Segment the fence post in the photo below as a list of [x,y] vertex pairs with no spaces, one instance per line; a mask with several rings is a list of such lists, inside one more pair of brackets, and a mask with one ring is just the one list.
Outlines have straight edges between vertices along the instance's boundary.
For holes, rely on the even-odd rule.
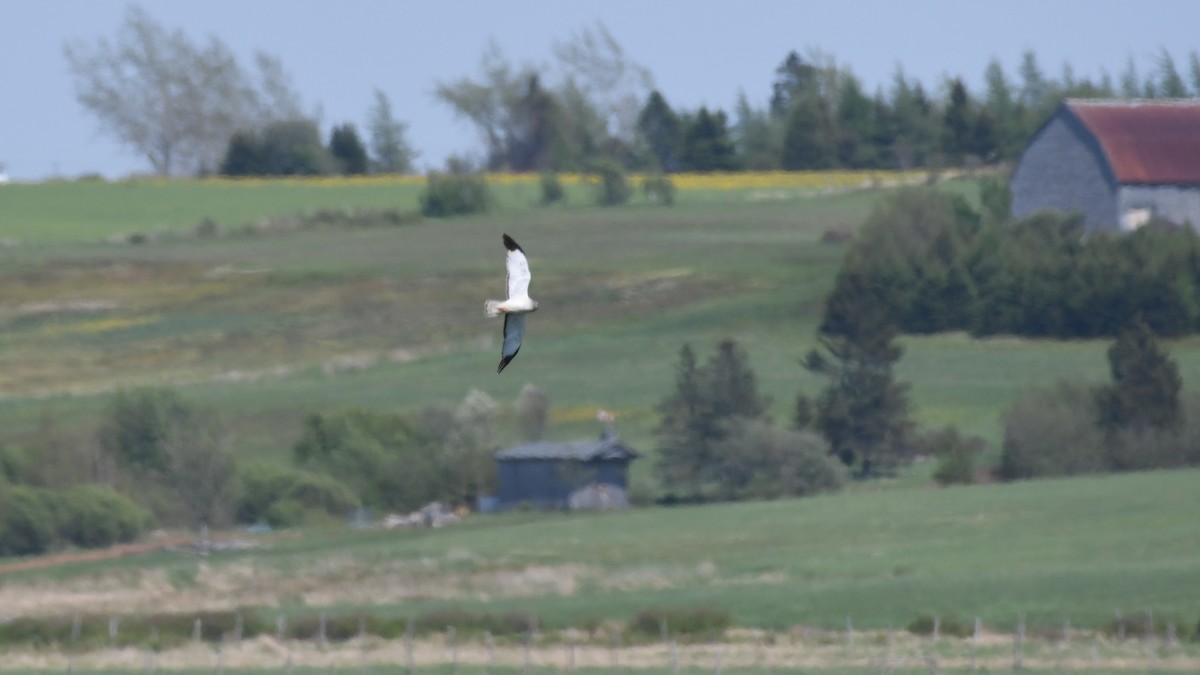
[[408,673],[413,673],[415,669],[413,650],[413,619],[410,615],[407,619],[406,625],[405,640],[406,658]]
[[275,623],[277,640],[283,641],[285,637],[287,628],[287,620],[285,616],[279,613],[276,618]]
[[574,627],[567,629],[568,659],[568,672],[574,672],[576,668],[576,635]]
[[1167,627],[1166,642],[1166,646],[1176,646],[1178,643],[1176,632],[1176,627],[1173,622],[1169,622]]
[[1121,611],[1116,609],[1115,617],[1117,633],[1117,639],[1123,641],[1125,638],[1125,627]]
[[853,647],[854,639],[854,632],[853,627],[852,620],[851,616],[847,615],[846,620],[846,643],[847,647]]
[[1025,631],[1025,620],[1024,613],[1020,612],[1018,618],[1018,623],[1016,635],[1014,637],[1014,653],[1013,670],[1020,670],[1023,666],[1023,643]]
[[614,630],[611,637],[611,646],[610,650],[611,654],[611,661],[612,667],[616,668],[619,667],[619,651],[621,643],[621,638],[618,630]]
[[201,642],[203,638],[202,621],[200,618],[196,618],[194,622],[193,629],[193,642]]
[[1154,634],[1152,609],[1145,609],[1143,616],[1143,640],[1148,641],[1152,638]]
[[114,646],[118,637],[119,629],[119,617],[110,617],[108,627],[108,631],[110,642],[110,646]]
[[326,613],[323,611],[319,613],[318,638],[318,645],[321,650],[325,649],[327,640],[327,620]]
[[234,638],[236,643],[240,644],[242,640],[244,631],[244,619],[242,614],[238,611],[235,621]]
[[524,662],[522,671],[523,675],[528,675],[531,670],[531,655],[532,629],[526,631],[524,642]]
[[359,624],[359,645],[360,649],[359,656],[360,665],[359,669],[360,675],[365,675],[366,669],[367,642],[366,629],[366,619],[365,615],[360,615]]
[[490,630],[485,631],[485,642],[487,654],[487,666],[485,669],[485,675],[494,667],[494,660],[495,656],[494,649],[494,640]]
[[459,670],[458,666],[456,638],[456,630],[454,626],[447,626],[447,641],[450,652],[451,661],[454,675],[458,675]]
[[974,629],[972,639],[970,645],[970,667],[972,671],[977,670],[978,666],[977,661],[977,650],[981,637],[981,621],[980,617],[975,617],[974,624]]
[[1071,626],[1069,618],[1065,618],[1064,621],[1062,637],[1062,646],[1067,647],[1070,642],[1070,636]]
[[220,644],[218,643],[216,648],[215,661],[215,675],[223,675],[224,671],[223,666],[223,652]]
[[940,634],[940,616],[935,615],[933,621],[932,639],[935,643],[939,640]]

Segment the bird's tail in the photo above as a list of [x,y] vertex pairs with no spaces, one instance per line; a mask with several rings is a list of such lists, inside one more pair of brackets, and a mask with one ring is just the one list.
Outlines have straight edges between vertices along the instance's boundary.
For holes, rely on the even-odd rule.
[[499,316],[501,313],[499,308],[503,301],[493,300],[485,300],[485,315],[490,318]]

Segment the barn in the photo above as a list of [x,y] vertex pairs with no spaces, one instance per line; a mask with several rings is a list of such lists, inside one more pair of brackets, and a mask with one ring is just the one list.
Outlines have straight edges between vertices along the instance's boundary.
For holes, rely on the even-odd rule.
[[1043,210],[1082,213],[1087,229],[1095,231],[1130,231],[1154,217],[1200,229],[1200,101],[1194,100],[1066,100],[1031,138],[1015,167],[1010,181],[1013,215],[1021,219]]
[[505,509],[526,505],[544,508],[591,507],[620,506],[626,504],[625,493],[628,485],[627,474],[628,464],[640,454],[623,443],[611,428],[606,428],[599,439],[567,442],[532,442],[496,452],[499,489],[497,495],[497,508]]

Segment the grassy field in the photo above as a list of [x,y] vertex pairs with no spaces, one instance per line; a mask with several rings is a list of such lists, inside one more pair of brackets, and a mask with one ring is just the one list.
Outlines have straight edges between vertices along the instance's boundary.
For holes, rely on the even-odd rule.
[[[680,345],[690,341],[704,359],[719,339],[732,336],[745,346],[777,419],[787,419],[796,392],[816,393],[822,384],[800,367],[845,245],[823,241],[829,233],[852,232],[888,189],[830,190],[814,182],[745,184],[709,177],[686,186],[673,209],[636,202],[613,210],[586,206],[588,186],[572,181],[568,206],[536,208],[536,181],[497,185],[498,208],[485,216],[362,227],[338,219],[362,209],[413,211],[421,184],[401,181],[62,183],[0,187],[0,443],[22,445],[58,438],[88,444],[111,390],[131,385],[169,385],[219,411],[230,427],[238,459],[287,458],[307,412],[354,406],[396,411],[460,399],[473,388],[510,403],[526,382],[541,386],[552,400],[550,436],[570,439],[594,434],[597,408],[616,410],[620,431],[636,448],[653,450],[654,405],[669,391]],[[989,631],[1011,632],[1020,612],[1037,632],[1070,623],[1087,630],[1103,629],[1115,613],[1149,610],[1186,634],[1198,620],[1194,573],[1200,566],[1200,472],[1188,471],[947,489],[929,487],[929,464],[917,464],[896,481],[856,485],[843,494],[804,500],[592,515],[528,514],[476,517],[437,531],[316,530],[273,536],[265,549],[195,558],[163,552],[0,574],[0,613],[50,615],[244,607],[271,617],[325,611],[407,616],[450,606],[488,612],[535,611],[550,630],[599,619],[623,620],[644,608],[716,606],[731,611],[737,624],[785,632],[798,624],[832,632],[847,621],[873,633],[869,663],[834,654],[819,665],[830,672],[877,672],[880,633],[932,615],[965,621],[980,617]],[[899,377],[911,383],[916,416],[923,426],[952,424],[997,443],[999,414],[1024,391],[1060,380],[1101,382],[1108,377],[1104,341],[1066,343],[947,335],[905,339]],[[500,232],[513,234],[529,253],[542,310],[531,318],[523,353],[498,377],[499,324],[483,319],[480,304],[503,286]],[[1200,339],[1169,342],[1188,389],[1200,387]],[[95,669],[143,673],[139,654]],[[218,237],[196,236],[196,224],[206,217],[218,223]],[[941,185],[975,200],[975,183],[963,180]],[[648,481],[649,461],[634,463],[635,477]],[[152,235],[144,244],[127,243],[132,233]],[[1095,666],[1082,651],[1078,668]],[[749,666],[731,661],[726,673]]]
[[[807,178],[788,190],[768,180],[725,186],[711,176],[680,193],[678,206],[668,209],[640,202],[614,210],[585,206],[587,185],[570,183],[571,206],[536,209],[534,180],[496,186],[499,208],[485,216],[368,228],[333,224],[243,230],[269,215],[389,208],[414,210],[420,183],[405,181],[81,183],[6,186],[0,194],[0,237],[18,241],[0,252],[0,416],[8,442],[22,443],[46,421],[84,438],[110,391],[121,386],[168,384],[224,412],[242,456],[285,457],[304,412],[344,406],[408,409],[433,401],[456,401],[475,387],[506,403],[529,381],[547,390],[553,405],[551,435],[564,438],[590,432],[597,407],[617,411],[622,432],[637,444],[650,445],[654,404],[668,391],[679,347],[689,340],[703,357],[724,336],[742,341],[779,418],[787,417],[797,391],[815,392],[821,385],[798,365],[812,345],[819,306],[842,254],[843,245],[821,243],[826,232],[852,231],[886,189],[823,193]],[[1107,377],[1103,342],[1051,343],[947,335],[908,339],[899,374],[912,384],[917,417],[924,424],[953,424],[996,441],[998,413],[1024,389],[1062,379],[1099,381]],[[542,311],[533,318],[523,354],[501,378],[494,375],[499,326],[482,318],[480,300],[497,294],[503,280],[497,241],[503,230],[515,235],[530,252]],[[1200,381],[1200,342],[1189,340],[1170,345],[1188,383]],[[166,232],[141,246],[105,241],[115,232]],[[204,216],[217,220],[220,237],[196,238],[193,226]],[[974,198],[969,180],[944,184]]]

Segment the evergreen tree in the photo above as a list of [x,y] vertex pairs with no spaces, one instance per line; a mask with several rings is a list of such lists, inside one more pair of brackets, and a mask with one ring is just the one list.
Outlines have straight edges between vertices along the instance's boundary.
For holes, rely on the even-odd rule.
[[682,135],[680,121],[659,91],[655,90],[650,95],[637,120],[637,128],[641,138],[645,142],[656,162],[659,170],[670,173],[678,170],[680,166],[679,154],[682,143]]
[[527,88],[513,110],[512,130],[507,140],[507,165],[510,170],[518,172],[544,171],[553,168],[555,147],[561,134],[559,109],[554,97],[541,86],[539,76],[535,74],[529,76]]
[[795,50],[788,53],[784,60],[776,69],[776,76],[772,84],[772,95],[770,101],[770,113],[777,117],[784,117],[790,112],[796,99],[809,90],[814,84],[817,69],[812,65],[805,62]]
[[970,103],[969,98],[962,80],[957,78],[950,83],[949,102],[943,115],[942,150],[953,163],[960,164],[966,154],[970,151],[972,144],[972,129]]
[[876,153],[870,142],[874,134],[874,126],[872,101],[863,92],[859,79],[848,73],[842,79],[838,98],[836,119],[837,161],[839,165],[852,168],[861,168],[874,165]]
[[769,405],[769,400],[759,394],[755,376],[750,368],[745,351],[732,340],[724,340],[719,344],[715,353],[704,365],[698,367],[692,347],[686,344],[681,348],[675,390],[658,405],[661,421],[655,433],[659,440],[659,460],[656,471],[663,485],[690,498],[706,498],[715,494],[721,480],[720,464],[714,454],[719,443],[725,439],[735,421],[761,419]]
[[726,116],[723,112],[710,113],[706,107],[701,107],[696,116],[687,127],[683,140],[683,165],[687,170],[703,172],[736,170],[737,166],[734,147],[729,135]]
[[1159,78],[1158,91],[1161,96],[1169,98],[1186,98],[1188,94],[1187,88],[1169,52],[1164,47],[1160,53],[1158,61]]
[[329,152],[340,167],[342,173],[349,175],[366,174],[368,161],[367,152],[360,139],[354,125],[348,123],[332,129],[329,146]]
[[1113,383],[1099,390],[1097,396],[1101,425],[1110,431],[1126,429],[1141,432],[1154,428],[1177,428],[1183,419],[1180,398],[1182,382],[1177,363],[1159,346],[1154,333],[1140,316],[1118,334],[1117,339],[1107,352]]
[[794,103],[788,116],[784,134],[781,162],[782,169],[790,171],[825,169],[834,166],[834,151],[829,142],[830,137],[827,131],[827,113],[821,100],[815,97],[804,97]]
[[818,335],[823,351],[813,350],[805,357],[804,366],[810,371],[824,376],[830,381],[817,400],[815,426],[830,444],[831,452],[864,477],[889,473],[911,453],[913,428],[908,403],[908,385],[895,380],[893,368],[904,352],[895,342],[898,331],[885,306],[880,302],[870,279],[859,273],[849,273],[849,278],[838,281],[840,286],[856,290],[831,298]]
[[231,137],[226,153],[219,170],[222,175],[231,176],[249,176],[263,173],[261,150],[261,145],[252,133],[237,132]]

